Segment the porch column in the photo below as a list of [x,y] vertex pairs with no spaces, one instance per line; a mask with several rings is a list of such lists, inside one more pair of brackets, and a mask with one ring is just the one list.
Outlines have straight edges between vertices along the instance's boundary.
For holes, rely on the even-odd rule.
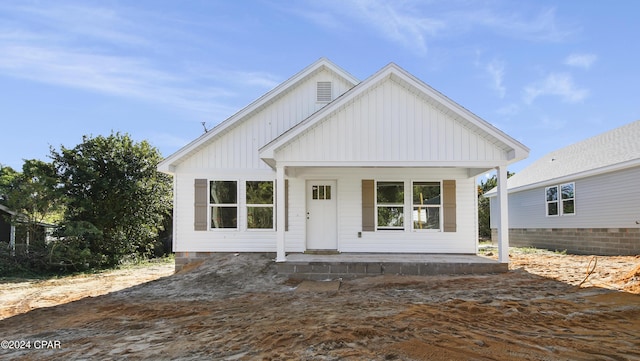
[[10,226],[10,239],[9,243],[11,254],[11,256],[15,256],[15,250],[16,246],[15,241],[16,234],[15,233],[15,226],[13,223],[13,219],[11,220],[12,224]]
[[495,169],[497,169],[497,200],[499,207],[499,216],[497,232],[498,232],[498,260],[502,263],[509,263],[509,233],[508,210],[507,176],[507,166],[500,166]]
[[285,167],[281,166],[276,168],[276,218],[277,240],[277,253],[276,262],[286,262],[285,247]]

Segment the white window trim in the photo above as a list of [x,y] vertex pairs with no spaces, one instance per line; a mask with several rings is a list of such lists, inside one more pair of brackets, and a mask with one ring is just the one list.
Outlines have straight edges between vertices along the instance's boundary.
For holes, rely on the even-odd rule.
[[[410,188],[410,195],[409,202],[411,213],[411,219],[410,226],[412,231],[419,232],[425,232],[429,233],[436,232],[442,232],[444,219],[443,218],[443,201],[442,197],[443,187],[442,180],[434,181],[436,180],[417,180],[413,179],[415,180],[411,180],[409,188]],[[425,205],[425,207],[439,207],[439,229],[424,229],[414,228],[413,210],[414,206],[413,201],[413,184],[417,182],[430,183],[438,183],[440,187],[440,204],[436,206],[437,205]]]
[[[575,182],[566,182],[566,183],[551,185],[544,187],[544,203],[545,207],[544,208],[545,216],[551,218],[565,216],[576,216],[576,189]],[[573,198],[566,200],[573,200],[574,204],[574,212],[565,214],[563,210],[562,187],[563,185],[573,184]],[[547,190],[554,187],[557,189],[557,199],[554,201],[547,201]],[[558,211],[556,215],[548,215],[548,204],[553,202],[557,202]]]
[[[236,179],[207,179],[208,187],[208,197],[209,199],[207,211],[208,223],[208,227],[209,231],[220,232],[236,232],[240,231],[241,226],[240,219],[240,187],[241,181]],[[220,182],[236,182],[236,203],[232,204],[217,204],[211,203],[211,181]],[[236,207],[236,228],[216,228],[211,226],[212,207]]]
[[[243,225],[247,232],[272,232],[276,230],[276,183],[274,179],[263,179],[261,180],[247,179],[243,181],[243,197],[244,201],[243,210]],[[246,186],[247,182],[272,182],[273,195],[272,202],[271,204],[249,204],[246,198]],[[248,207],[263,207],[265,208],[270,207],[273,209],[272,214],[272,228],[249,228],[248,221]]]
[[[403,232],[407,230],[406,225],[407,217],[406,213],[407,209],[407,181],[403,180],[375,180],[374,187],[374,191],[375,209],[374,216],[375,228],[376,232],[381,231],[386,232]],[[394,182],[403,184],[404,198],[402,204],[392,204],[379,206],[378,201],[378,185],[380,182],[385,183],[390,183]],[[398,207],[403,209],[403,227],[385,227],[381,228],[378,224],[378,207]]]
[[[575,216],[576,212],[576,191],[575,182],[568,182],[559,185],[559,202],[560,200],[559,207],[560,207],[559,212],[562,216]],[[562,186],[567,185],[572,183],[573,187],[573,198],[572,198],[566,200],[573,200],[574,208],[574,212],[572,213],[564,213],[564,206],[563,204],[564,200],[562,198]]]

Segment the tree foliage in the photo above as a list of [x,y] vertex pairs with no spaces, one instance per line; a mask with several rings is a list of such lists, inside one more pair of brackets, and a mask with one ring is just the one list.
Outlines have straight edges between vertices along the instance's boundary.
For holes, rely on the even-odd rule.
[[127,135],[116,133],[106,137],[100,136],[93,138],[85,136],[82,143],[71,149],[62,146],[60,152],[52,150],[51,155],[62,185],[61,189],[66,201],[66,209],[62,225],[62,234],[64,238],[74,240],[92,255],[91,263],[95,266],[111,266],[117,264],[125,257],[134,257],[138,255],[148,255],[152,253],[165,217],[169,216],[172,201],[171,182],[167,176],[158,172],[156,168],[161,159],[160,153],[146,141],[136,143]]
[[[0,202],[15,212],[11,222],[24,228],[25,224],[32,226],[27,235],[20,234],[16,226],[16,243],[24,243],[22,238],[31,239],[29,249],[24,252],[13,251],[12,258],[7,258],[6,247],[0,247],[1,261],[9,260],[17,266],[40,270],[78,270],[113,266],[127,259],[135,259],[150,256],[161,246],[159,235],[171,222],[172,191],[169,177],[158,172],[156,168],[161,159],[159,152],[146,141],[134,142],[127,134],[113,133],[109,136],[83,137],[83,142],[73,148],[61,147],[59,151],[51,149],[51,163],[35,160],[26,160],[21,173],[7,167],[0,167]],[[56,237],[45,240],[44,234],[37,236],[38,244],[33,243],[36,230],[42,231],[44,222],[56,224]]]
[[[494,175],[485,181],[481,180],[478,186],[478,215],[479,237],[485,239],[491,239],[490,216],[490,200],[482,195],[486,193],[497,186],[497,176]],[[507,172],[508,179],[516,173]]]
[[57,221],[61,207],[58,181],[55,169],[51,164],[38,160],[25,160],[21,172],[15,171],[9,167],[3,167],[0,171],[0,201],[13,212],[4,220],[14,226],[15,232],[14,236],[16,243],[7,245],[6,251],[11,254],[14,265],[20,265],[28,269],[39,269],[46,268],[47,251],[46,236],[44,224]]

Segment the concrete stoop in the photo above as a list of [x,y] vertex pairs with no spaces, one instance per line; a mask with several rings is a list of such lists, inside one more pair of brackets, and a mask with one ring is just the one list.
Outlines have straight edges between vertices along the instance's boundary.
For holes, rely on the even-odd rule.
[[350,279],[369,276],[388,275],[439,275],[482,274],[503,273],[508,271],[508,263],[488,263],[430,262],[426,263],[418,262],[346,262],[288,261],[277,264],[277,270],[279,274],[295,279],[324,280],[343,278]]

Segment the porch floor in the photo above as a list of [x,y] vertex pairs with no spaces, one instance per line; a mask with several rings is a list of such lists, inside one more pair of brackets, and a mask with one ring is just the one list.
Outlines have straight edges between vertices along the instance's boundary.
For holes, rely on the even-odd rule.
[[344,253],[329,255],[292,253],[287,255],[287,260],[277,264],[278,273],[296,279],[302,279],[321,280],[343,278],[347,279],[366,276],[389,275],[430,275],[453,274],[478,274],[499,273],[508,272],[508,265],[486,257],[477,255],[451,254],[382,254],[360,253]]

